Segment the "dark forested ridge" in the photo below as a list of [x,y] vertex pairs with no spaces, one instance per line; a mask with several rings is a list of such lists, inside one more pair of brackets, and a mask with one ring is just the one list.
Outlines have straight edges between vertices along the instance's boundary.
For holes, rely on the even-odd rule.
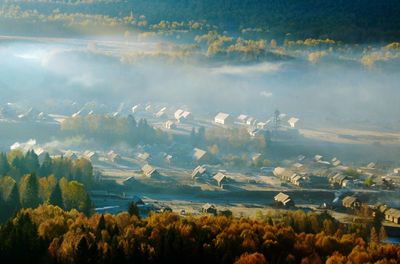
[[162,20],[173,21],[204,20],[225,30],[236,31],[245,28],[261,28],[271,36],[278,38],[284,38],[289,34],[295,38],[328,38],[350,42],[373,42],[398,40],[400,36],[400,2],[395,0],[384,0],[380,1],[358,0],[351,1],[343,0],[300,0],[296,1],[284,0],[161,0],[97,1],[52,1],[15,1],[24,9],[33,9],[50,14],[55,8],[67,13],[76,12],[107,15],[115,17],[128,16],[132,11],[134,15],[144,15],[150,23],[157,23]]

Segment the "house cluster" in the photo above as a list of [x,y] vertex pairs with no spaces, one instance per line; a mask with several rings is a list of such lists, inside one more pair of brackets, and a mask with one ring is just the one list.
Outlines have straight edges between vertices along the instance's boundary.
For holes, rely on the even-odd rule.
[[292,184],[301,187],[299,186],[304,186],[308,183],[308,179],[306,174],[302,172],[295,172],[294,170],[281,167],[276,167],[273,171],[273,175],[279,178],[283,181],[288,182]]
[[[250,136],[256,136],[260,134],[264,131],[268,129],[275,128],[272,124],[274,123],[272,118],[262,121],[258,120],[254,117],[245,114],[241,114],[235,118],[232,114],[220,112],[214,117],[214,123],[218,125],[231,125],[235,124],[237,125],[246,127],[248,132]],[[288,124],[285,126],[281,124],[281,128],[294,129],[299,119],[294,117],[287,119],[285,114],[281,116]]]
[[326,159],[321,155],[318,154],[309,158],[303,155],[298,156],[295,160],[283,161],[282,165],[273,169],[272,174],[285,182],[298,186],[323,187],[328,187],[352,189],[357,188],[369,188],[392,189],[400,186],[400,169],[391,169],[391,166],[387,164],[381,165],[372,162],[367,164],[366,166],[352,167],[344,165],[343,162],[336,157],[330,159]]
[[209,171],[204,165],[200,165],[196,167],[195,167],[191,175],[193,180],[200,182],[207,182],[215,185],[221,188],[224,188],[224,184],[225,184],[230,181],[225,172],[220,171],[214,174]]

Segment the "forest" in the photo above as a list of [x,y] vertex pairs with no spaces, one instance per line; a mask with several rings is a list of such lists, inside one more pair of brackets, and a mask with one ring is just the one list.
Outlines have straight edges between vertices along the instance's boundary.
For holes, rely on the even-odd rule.
[[143,15],[148,23],[155,24],[163,20],[170,21],[204,21],[218,27],[223,31],[237,32],[244,29],[255,29],[282,40],[289,34],[295,39],[316,38],[329,38],[351,43],[398,41],[400,34],[400,20],[398,16],[400,5],[398,1],[394,0],[373,1],[363,0],[348,1],[344,0],[328,0],[324,1],[310,0],[291,1],[287,0],[233,0],[229,1],[221,0],[205,0],[201,1],[191,0],[143,0],[91,1],[0,1],[10,3],[17,3],[24,10],[35,10],[46,15],[50,14],[55,10],[61,13],[79,13],[103,15],[114,17],[128,16],[132,13],[138,17]]
[[[126,212],[115,215],[103,215],[95,214],[89,217],[75,210],[65,211],[55,205],[42,205],[35,209],[23,209],[15,217],[0,228],[0,256],[3,261],[17,263],[191,263],[324,263],[332,264],[343,263],[398,263],[400,256],[400,246],[396,245],[380,243],[385,236],[384,232],[377,232],[374,227],[360,225],[356,228],[339,224],[327,214],[307,213],[300,211],[281,213],[259,219],[238,218],[205,215],[198,217],[187,216],[183,218],[173,213],[152,214],[147,219],[141,219],[135,214]],[[354,230],[369,231],[370,228],[372,237],[368,240]]]
[[93,169],[91,163],[85,159],[79,159],[75,161],[62,157],[58,158],[52,158],[46,153],[41,164],[37,155],[34,151],[29,151],[25,154],[17,150],[7,153],[0,153],[0,222],[4,222],[17,213],[22,208],[35,208],[40,204],[44,203],[56,205],[67,210],[76,209],[87,214],[91,213],[92,205],[86,189],[92,184],[93,178]]

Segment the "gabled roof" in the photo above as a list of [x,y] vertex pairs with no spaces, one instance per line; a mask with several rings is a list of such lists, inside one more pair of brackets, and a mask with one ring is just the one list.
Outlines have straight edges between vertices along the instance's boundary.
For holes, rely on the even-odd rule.
[[219,113],[215,116],[215,119],[222,120],[223,120],[227,119],[230,115],[226,113],[221,112]]
[[147,164],[143,166],[142,169],[143,172],[145,176],[150,177],[154,174],[153,173],[157,172],[156,169],[151,166]]
[[240,114],[237,119],[242,122],[245,122],[248,117],[247,115],[241,114]]
[[201,166],[197,166],[193,171],[192,174],[192,178],[197,176],[198,174],[203,175],[207,171],[205,167]]
[[192,154],[193,159],[197,160],[197,161],[203,158],[207,153],[206,151],[198,148],[194,148],[193,151],[193,156]]
[[139,152],[138,157],[143,160],[148,160],[150,158],[150,154],[146,152],[142,153],[140,153]]
[[285,204],[289,201],[291,200],[290,196],[284,193],[281,192],[275,196],[274,199],[275,201],[280,202]]
[[217,174],[212,177],[219,183],[226,179],[226,175],[224,173],[220,172],[217,173]]

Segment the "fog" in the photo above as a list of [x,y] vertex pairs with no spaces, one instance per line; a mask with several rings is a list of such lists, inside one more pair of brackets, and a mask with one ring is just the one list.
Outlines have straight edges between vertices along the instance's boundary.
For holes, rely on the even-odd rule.
[[111,41],[93,51],[88,47],[89,41],[76,40],[65,44],[61,42],[9,41],[0,43],[0,89],[2,90],[1,103],[19,102],[27,106],[32,106],[41,111],[54,111],[73,101],[83,104],[90,101],[95,101],[116,108],[123,101],[129,106],[139,103],[158,102],[177,107],[184,105],[195,111],[210,114],[221,111],[237,114],[244,113],[263,118],[269,117],[275,109],[299,117],[308,125],[355,127],[361,126],[376,129],[395,129],[399,119],[400,107],[397,101],[400,96],[399,82],[400,76],[396,71],[397,65],[389,64],[367,69],[356,61],[347,61],[333,54],[314,63],[300,57],[287,60],[238,65],[226,63],[210,64],[193,60],[189,62],[179,60],[173,61],[154,57],[149,58],[143,57],[132,63],[122,63],[119,55],[120,49],[129,48],[131,53],[143,54],[156,48],[154,43],[135,43],[129,46],[110,46]]

